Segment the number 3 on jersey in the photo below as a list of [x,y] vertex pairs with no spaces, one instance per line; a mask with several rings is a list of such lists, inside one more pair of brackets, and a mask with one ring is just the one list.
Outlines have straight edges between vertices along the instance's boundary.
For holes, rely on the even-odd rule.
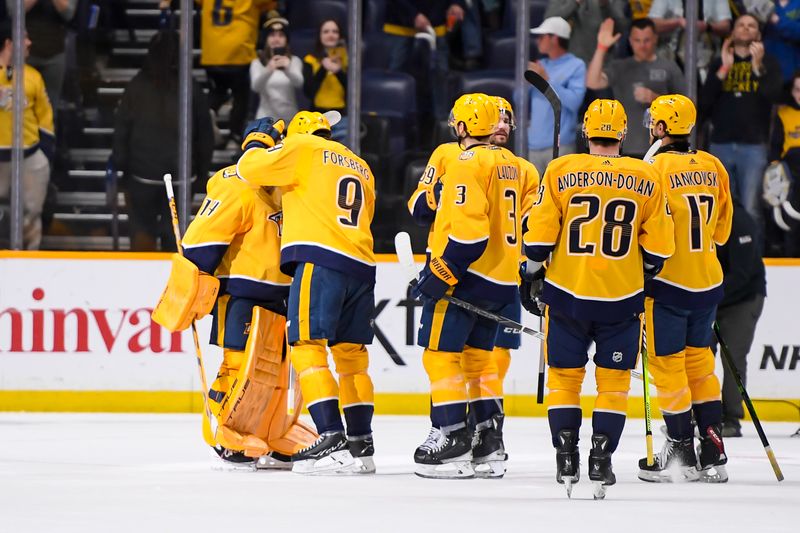
[[347,175],[340,178],[337,187],[337,204],[339,208],[347,213],[346,216],[338,216],[337,221],[344,226],[353,227],[358,227],[359,217],[363,204],[363,188],[361,182],[356,176],[351,175]]

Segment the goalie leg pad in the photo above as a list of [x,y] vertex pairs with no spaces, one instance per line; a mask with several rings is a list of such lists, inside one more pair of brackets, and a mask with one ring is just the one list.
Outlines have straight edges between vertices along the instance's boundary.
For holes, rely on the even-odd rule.
[[172,255],[172,267],[166,286],[159,300],[152,313],[152,317],[154,321],[172,332],[185,330],[195,320],[201,319],[210,312],[217,298],[220,283],[218,279],[211,275],[200,271],[196,265],[178,253]]
[[[285,455],[292,455],[301,449],[311,445],[318,437],[317,433],[310,427],[298,419],[303,405],[303,397],[298,387],[292,391],[293,397],[289,397],[289,376],[292,369],[288,359],[285,359],[281,367],[281,374],[278,388],[276,389],[268,406],[262,425],[259,429],[258,435],[265,435],[270,449]],[[293,414],[289,415],[287,407],[291,401],[293,408]]]

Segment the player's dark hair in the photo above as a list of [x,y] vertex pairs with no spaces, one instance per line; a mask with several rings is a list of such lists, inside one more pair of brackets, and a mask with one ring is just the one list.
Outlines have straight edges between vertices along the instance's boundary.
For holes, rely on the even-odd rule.
[[604,147],[611,147],[619,145],[621,141],[620,140],[602,137],[593,137],[588,140],[594,144]]
[[346,38],[341,23],[337,20],[333,18],[329,18],[324,20],[318,25],[316,39],[314,49],[314,56],[320,60],[327,57],[327,51],[321,41],[321,30],[324,25],[329,22],[335,23],[339,31],[340,36],[340,40],[344,40]]
[[656,32],[655,24],[652,19],[646,17],[644,18],[634,20],[631,24],[631,30],[635,28],[642,30],[649,28]]
[[177,87],[178,76],[179,50],[180,45],[178,32],[170,29],[165,29],[157,32],[150,41],[147,55],[143,64],[142,73],[152,81],[156,87],[165,91],[169,91]]

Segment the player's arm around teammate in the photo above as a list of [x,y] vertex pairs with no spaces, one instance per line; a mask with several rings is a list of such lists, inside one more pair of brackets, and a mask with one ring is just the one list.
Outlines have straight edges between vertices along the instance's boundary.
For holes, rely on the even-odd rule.
[[[238,172],[251,183],[279,185],[283,195],[284,221],[281,254],[281,271],[293,276],[288,303],[288,339],[292,347],[291,356],[305,400],[320,437],[313,445],[295,454],[293,471],[301,473],[371,473],[375,471],[371,422],[374,410],[373,385],[368,373],[368,353],[366,347],[374,338],[370,322],[374,311],[375,262],[370,228],[375,206],[374,176],[366,162],[339,143],[329,140],[332,123],[339,117],[303,111],[291,120],[284,143],[273,146],[275,125],[255,122],[252,128],[252,145],[245,139],[246,150],[238,163]],[[328,347],[333,357],[339,379],[338,384],[328,366]],[[340,404],[344,412],[344,424],[339,410]]]
[[589,141],[590,153],[569,155],[554,160],[547,168],[529,218],[529,229],[525,236],[525,252],[529,259],[526,272],[533,275],[550,256],[541,299],[546,305],[544,320],[545,352],[549,367],[547,404],[553,444],[557,451],[557,482],[567,484],[568,494],[579,477],[578,437],[581,420],[580,395],[590,344],[595,343],[597,395],[592,418],[592,445],[589,457],[589,478],[597,484],[595,496],[602,497],[606,486],[616,483],[610,462],[625,424],[631,370],[635,365],[639,351],[641,328],[640,315],[644,307],[644,275],[655,271],[674,250],[673,229],[657,174],[645,162],[618,155],[627,130],[627,118],[621,104],[613,100],[595,100],[584,115],[583,133]]
[[[731,230],[732,210],[728,174],[719,160],[712,155],[689,147],[689,136],[695,124],[696,110],[691,100],[681,95],[665,95],[656,99],[650,106],[650,137],[661,139],[663,143],[653,160],[667,196],[675,227],[676,252],[665,264],[663,269],[646,287],[646,320],[649,366],[658,390],[659,406],[665,419],[668,435],[663,449],[652,466],[641,460],[639,477],[646,481],[671,481],[674,477],[713,482],[727,481],[725,466],[727,460],[721,435],[722,408],[719,382],[714,372],[715,359],[711,350],[712,328],[717,306],[722,297],[722,271],[716,253],[716,246],[726,243]],[[700,437],[698,452],[694,450],[692,416],[696,422]]]
[[[451,294],[497,312],[514,298],[520,232],[519,215],[519,165],[515,156],[503,148],[491,146],[488,142],[498,123],[498,110],[493,98],[481,93],[461,96],[455,103],[451,122],[465,151],[450,165],[442,179],[441,197],[430,240],[431,258],[420,277],[416,291],[424,301],[418,343],[424,347],[423,362],[431,382],[431,418],[433,425],[441,430],[435,442],[429,439],[414,454],[418,475],[425,477],[474,477],[473,459],[487,465],[487,475],[502,475],[505,470],[501,428],[502,412],[500,401],[502,390],[496,366],[491,357],[498,325],[450,305],[441,296]],[[493,431],[491,451],[479,458],[472,456],[472,434],[467,425],[467,404],[478,429],[485,427]],[[469,380],[477,380],[479,387],[466,387]]]

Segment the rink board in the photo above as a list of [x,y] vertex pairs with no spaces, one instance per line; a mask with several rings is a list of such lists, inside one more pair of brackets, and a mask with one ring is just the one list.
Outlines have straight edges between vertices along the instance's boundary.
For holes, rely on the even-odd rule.
[[[157,300],[169,271],[168,254],[27,252],[0,252],[0,411],[199,412],[201,408],[198,374],[190,331],[171,335],[150,320],[150,311]],[[799,299],[800,261],[767,260],[768,296],[749,358],[748,389],[763,419],[796,421],[800,409],[800,323],[795,316]],[[424,414],[428,408],[428,381],[421,363],[421,349],[414,344],[420,308],[407,294],[402,272],[394,256],[380,256],[376,289],[375,341],[370,347],[370,374],[375,382],[377,412],[388,414]],[[515,352],[505,385],[507,412],[518,415],[543,415],[546,411],[534,401],[540,342],[523,335],[522,349]],[[198,324],[208,376],[211,380],[221,359],[221,350],[206,344],[210,323],[208,317]],[[642,416],[641,383],[633,381],[630,403],[631,416]],[[584,406],[591,406],[594,383],[590,369],[584,388]],[[527,315],[525,324],[537,329],[537,318]]]

